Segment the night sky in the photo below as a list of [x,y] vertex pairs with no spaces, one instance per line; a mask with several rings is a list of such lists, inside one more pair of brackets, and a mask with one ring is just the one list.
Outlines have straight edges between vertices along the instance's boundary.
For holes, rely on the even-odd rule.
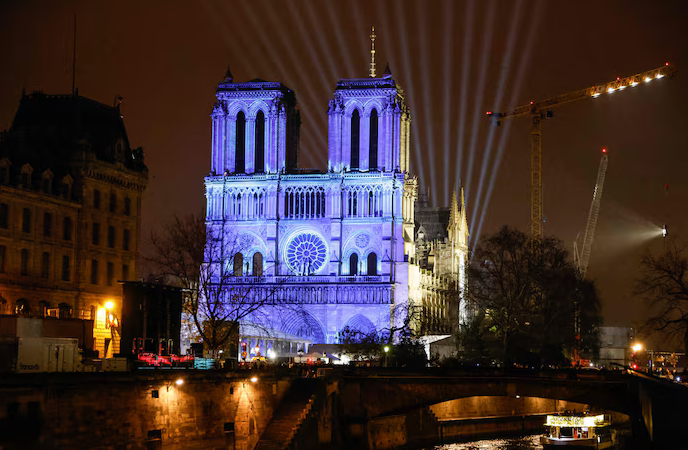
[[660,225],[668,223],[671,236],[686,237],[688,225],[688,189],[685,173],[688,166],[688,72],[688,13],[688,1],[587,1],[565,2],[525,1],[196,1],[39,2],[6,0],[0,3],[0,129],[9,128],[22,92],[69,93],[71,88],[73,21],[77,13],[77,86],[80,94],[111,105],[118,94],[124,98],[122,109],[131,145],[144,147],[150,178],[144,199],[143,242],[152,229],[175,214],[201,213],[203,204],[203,177],[210,169],[211,112],[215,89],[229,65],[236,82],[257,78],[281,81],[295,91],[302,112],[301,167],[326,168],[326,108],[338,78],[368,76],[370,25],[375,25],[378,75],[388,61],[395,79],[405,91],[412,113],[412,168],[437,205],[446,205],[455,186],[464,185],[473,241],[505,224],[529,230],[529,118],[516,119],[510,126],[492,127],[484,112],[520,105],[659,67],[668,61],[679,68],[679,76],[554,109],[554,118],[543,123],[543,169],[545,233],[560,237],[571,251],[576,235],[584,233],[602,147],[609,148],[610,162],[588,276],[596,280],[602,296],[605,320],[608,325],[629,325],[642,318],[643,306],[630,295],[642,250],[661,251]]

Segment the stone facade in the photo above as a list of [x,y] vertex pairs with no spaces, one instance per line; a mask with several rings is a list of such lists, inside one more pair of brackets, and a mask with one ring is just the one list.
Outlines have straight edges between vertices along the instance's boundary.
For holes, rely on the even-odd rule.
[[[255,384],[246,377],[222,373],[179,371],[175,373],[151,373],[143,374],[59,374],[39,375],[34,385],[19,377],[6,377],[0,385],[0,445],[9,448],[141,448],[192,449],[223,448],[233,450],[248,450],[254,448],[291,383],[290,378],[276,378],[262,374]],[[176,384],[177,379],[184,380],[182,385]]]
[[[130,148],[119,110],[77,95],[53,96],[36,93],[23,97],[11,128],[3,133],[0,144],[0,312],[8,314],[72,317],[94,320],[95,348],[104,356],[119,352],[119,338],[115,319],[120,314],[122,290],[117,281],[136,279],[142,194],[148,180],[141,149]],[[109,300],[113,304],[109,312],[104,308]]]
[[302,306],[298,313],[286,314],[274,310],[272,329],[310,339],[314,343],[336,343],[345,327],[370,333],[402,325],[419,306],[425,311],[412,319],[419,330],[421,318],[427,316],[423,333],[447,333],[450,323],[458,321],[458,278],[467,254],[465,214],[454,201],[452,233],[442,244],[444,265],[420,267],[416,259],[415,201],[417,194],[417,179],[410,174],[410,114],[403,92],[388,72],[380,78],[340,79],[328,107],[328,171],[324,172],[298,169],[298,129],[300,121],[294,92],[281,83],[264,81],[234,82],[230,72],[218,86],[213,118],[211,173],[205,178],[208,229],[235,243],[235,250],[223,256],[228,266],[234,269],[232,285],[255,289],[277,290],[281,302]]

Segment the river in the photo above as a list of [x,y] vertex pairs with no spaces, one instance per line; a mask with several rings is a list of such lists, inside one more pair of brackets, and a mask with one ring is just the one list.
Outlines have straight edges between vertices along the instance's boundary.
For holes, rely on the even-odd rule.
[[423,450],[536,450],[543,449],[539,442],[541,434],[531,435],[518,437],[482,440],[461,443],[445,444],[426,448]]

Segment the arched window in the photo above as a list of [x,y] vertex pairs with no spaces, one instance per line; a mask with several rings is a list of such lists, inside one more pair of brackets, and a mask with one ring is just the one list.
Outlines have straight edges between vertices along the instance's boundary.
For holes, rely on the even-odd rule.
[[373,193],[372,191],[368,191],[368,206],[367,215],[370,216],[374,216],[374,202]]
[[235,158],[235,173],[245,173],[245,126],[246,122],[244,112],[238,112],[236,120],[236,142],[235,149],[236,147]]
[[370,275],[377,275],[377,256],[376,254],[371,252],[368,256],[367,259],[367,274]]
[[359,161],[360,131],[360,116],[358,110],[354,110],[351,117],[351,169],[359,169]]
[[243,274],[243,255],[239,252],[238,252],[234,255],[233,262],[233,272],[234,276],[242,276]]
[[254,160],[255,164],[255,173],[263,173],[265,170],[265,163],[264,140],[265,118],[263,111],[259,111],[256,116],[255,125],[255,156]]
[[263,272],[263,257],[261,253],[260,252],[256,252],[253,256],[253,266],[252,275],[255,276],[262,276]]
[[70,318],[72,314],[72,309],[69,304],[63,302],[58,305],[59,314],[59,318]]
[[378,116],[377,111],[373,109],[370,116],[369,153],[369,169],[377,169],[378,159]]
[[358,275],[358,263],[359,259],[357,254],[356,253],[352,253],[349,260],[349,275]]
[[15,308],[15,314],[27,316],[30,315],[30,304],[28,300],[24,298],[21,298],[17,300]]

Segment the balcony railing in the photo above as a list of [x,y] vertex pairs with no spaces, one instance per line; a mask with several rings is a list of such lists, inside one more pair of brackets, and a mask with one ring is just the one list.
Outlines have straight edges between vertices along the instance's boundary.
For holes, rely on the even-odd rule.
[[225,281],[228,284],[308,284],[319,283],[383,283],[391,281],[389,275],[359,275],[349,276],[327,275],[312,275],[308,276],[228,276]]

